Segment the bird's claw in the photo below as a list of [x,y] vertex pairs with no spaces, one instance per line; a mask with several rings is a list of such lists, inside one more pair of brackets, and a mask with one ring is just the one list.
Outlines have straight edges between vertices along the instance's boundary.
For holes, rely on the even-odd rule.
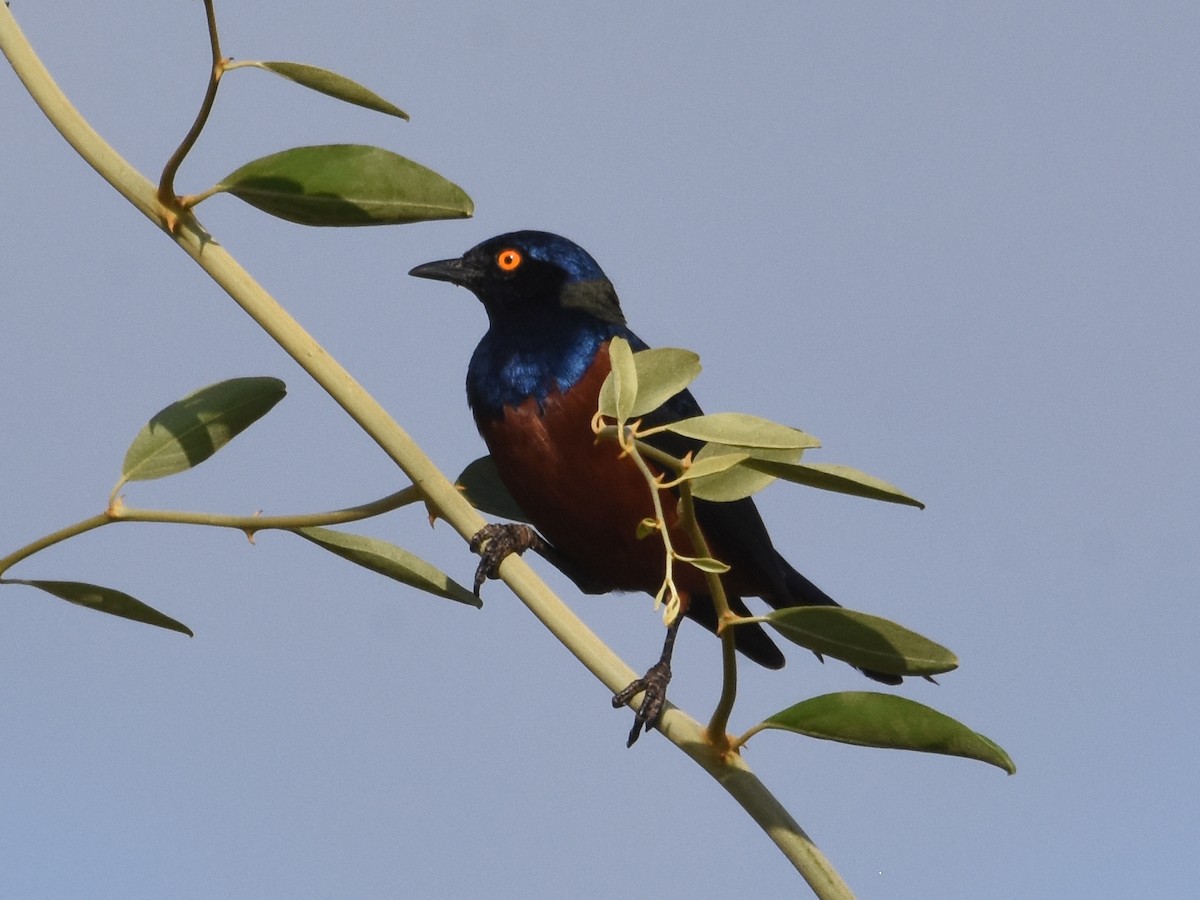
[[520,554],[529,549],[541,550],[545,543],[532,527],[519,523],[487,524],[472,537],[469,544],[471,551],[479,554],[481,559],[476,571],[474,582],[474,593],[477,598],[485,580],[497,578],[500,565],[512,553]]
[[656,725],[665,705],[667,687],[671,677],[671,669],[668,661],[660,660],[641,677],[613,696],[612,703],[615,709],[627,705],[639,692],[645,692],[640,708],[635,712],[635,721],[627,740],[627,747],[631,747],[637,740],[644,727],[647,731]]

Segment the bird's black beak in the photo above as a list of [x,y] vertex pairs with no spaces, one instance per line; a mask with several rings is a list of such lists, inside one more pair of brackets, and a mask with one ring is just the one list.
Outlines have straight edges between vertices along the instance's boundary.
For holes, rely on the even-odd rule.
[[434,261],[419,265],[410,270],[409,274],[416,277],[447,282],[470,289],[476,284],[483,273],[462,258]]

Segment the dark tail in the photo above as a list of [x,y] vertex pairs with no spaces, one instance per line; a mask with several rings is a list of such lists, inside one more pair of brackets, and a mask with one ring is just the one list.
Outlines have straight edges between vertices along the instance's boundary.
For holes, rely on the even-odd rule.
[[[840,605],[777,554],[782,575],[784,591],[775,591],[783,597],[772,595],[765,598],[772,607],[778,609],[800,606],[836,606]],[[785,658],[765,629],[756,623],[735,628],[735,645],[737,650],[756,663],[770,669],[778,669],[784,666]],[[698,597],[689,605],[686,615],[714,633],[717,629],[716,612],[711,600],[706,597]],[[896,685],[903,681],[900,676],[860,669],[864,675],[883,684]],[[749,616],[750,612],[739,596],[729,596],[730,610],[739,616]]]
[[[777,608],[784,608],[794,606],[841,606],[794,568],[780,555],[780,563],[785,573],[785,580],[790,602],[779,603],[768,601]],[[897,685],[903,682],[903,677],[869,670],[860,669],[863,674],[875,681],[890,685]]]
[[[778,669],[784,667],[785,659],[782,653],[762,627],[757,624],[748,624],[734,628],[735,646],[737,650],[756,663],[770,669]],[[688,607],[686,615],[713,633],[717,633],[717,619],[714,605],[708,597],[699,597],[692,600]],[[752,614],[738,596],[728,596],[728,601],[732,612],[740,616],[748,616]]]

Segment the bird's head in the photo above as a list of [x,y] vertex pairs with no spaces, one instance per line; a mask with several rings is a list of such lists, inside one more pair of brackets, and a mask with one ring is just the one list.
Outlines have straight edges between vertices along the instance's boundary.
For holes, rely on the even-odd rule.
[[447,282],[467,288],[482,302],[492,320],[533,317],[559,310],[576,310],[604,321],[625,324],[614,287],[595,260],[574,242],[555,234],[538,231],[518,231],[497,236],[478,244],[460,257],[422,264],[412,269],[409,275]]

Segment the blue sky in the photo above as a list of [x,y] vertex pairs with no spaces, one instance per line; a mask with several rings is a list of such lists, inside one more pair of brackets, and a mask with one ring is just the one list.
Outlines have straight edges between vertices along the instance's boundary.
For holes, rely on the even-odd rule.
[[[804,428],[824,440],[819,457],[884,476],[928,503],[925,512],[779,485],[759,500],[778,548],[842,603],[893,618],[955,649],[961,670],[903,690],[993,737],[1017,760],[1015,778],[974,762],[758,735],[747,757],[862,898],[1188,897],[1196,873],[1195,670],[1200,492],[1194,479],[1199,208],[1195,67],[1200,15],[1193,4],[817,5],[740,9],[718,4],[597,6],[452,2],[419,7],[218,8],[227,55],[322,64],[364,82],[413,114],[408,124],[338,104],[258,71],[232,72],[179,187],[198,192],[250,158],[300,143],[378,143],[441,171],[473,196],[475,219],[387,229],[305,230],[219,196],[198,209],[206,227],[358,377],[451,475],[482,452],[462,394],[466,362],[486,323],[472,296],[404,273],[513,227],[558,230],[586,247],[614,280],[631,324],[648,342],[694,348],[706,367],[694,390],[706,409],[754,412]],[[127,524],[87,536],[15,567],[12,577],[88,579],[128,591],[192,626],[195,639],[103,617],[13,586],[0,609],[0,895],[52,897],[550,897],[795,895],[796,874],[721,790],[656,734],[625,750],[628,717],[501,585],[488,586],[482,612],[435,600],[349,566],[295,539]],[[393,466],[204,275],[73,155],[6,69],[0,76],[3,468],[0,554],[103,508],[128,442],[151,413],[197,387],[229,376],[276,375],[290,394],[268,418],[199,470],[125,491],[131,505],[243,513],[322,510],[365,501],[404,486]],[[110,142],[153,179],[192,120],[208,64],[200,4],[16,3],[12,9],[67,94]],[[867,687],[849,668],[794,652],[782,673],[745,668],[735,726],[745,727],[807,695]],[[567,602],[637,669],[655,659],[662,633],[648,597],[581,597],[550,571]],[[409,509],[370,527],[467,581],[474,564],[454,532]],[[683,630],[671,698],[704,717],[718,694],[719,646],[706,633]]]

